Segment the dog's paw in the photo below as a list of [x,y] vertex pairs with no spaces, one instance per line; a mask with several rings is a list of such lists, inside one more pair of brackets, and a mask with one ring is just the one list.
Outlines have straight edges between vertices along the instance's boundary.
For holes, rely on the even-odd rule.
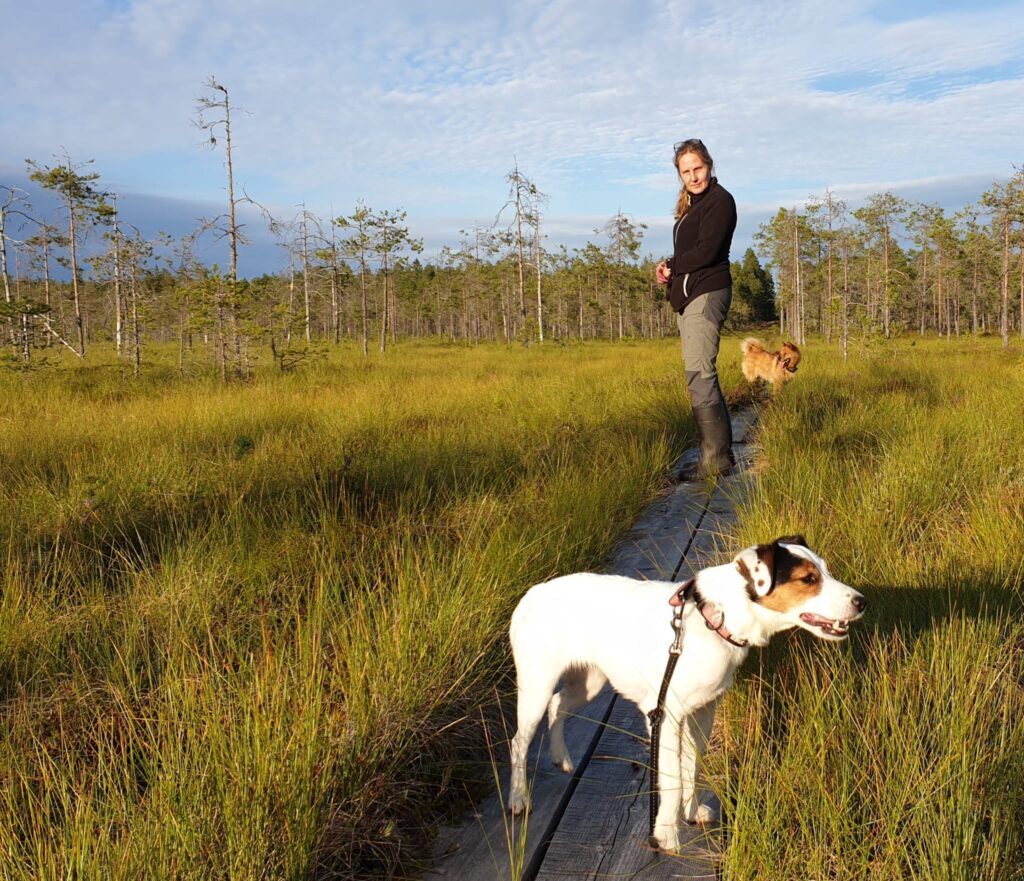
[[677,828],[674,826],[664,826],[660,825],[656,827],[654,834],[649,837],[648,842],[649,846],[655,849],[668,853],[679,853],[680,849],[680,841]]
[[686,802],[683,812],[684,821],[689,825],[708,825],[716,823],[719,818],[719,812],[713,803],[702,802],[698,802],[696,798],[692,798]]
[[695,813],[694,819],[690,822],[700,825],[711,825],[717,823],[719,819],[719,811],[713,806],[702,802],[698,807]]
[[530,811],[531,807],[530,799],[526,796],[520,795],[515,795],[511,797],[509,804],[509,809],[513,817],[519,817]]
[[567,750],[563,748],[557,748],[553,745],[550,752],[550,758],[552,765],[566,773],[573,773],[575,769],[574,764]]

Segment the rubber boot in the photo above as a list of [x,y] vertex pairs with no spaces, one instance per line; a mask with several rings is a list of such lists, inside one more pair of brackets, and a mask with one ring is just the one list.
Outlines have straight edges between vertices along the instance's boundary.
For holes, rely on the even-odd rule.
[[720,399],[718,403],[710,406],[693,408],[702,458],[690,474],[689,469],[685,469],[680,479],[709,479],[729,474],[736,465],[732,450],[732,429],[730,416],[724,399]]

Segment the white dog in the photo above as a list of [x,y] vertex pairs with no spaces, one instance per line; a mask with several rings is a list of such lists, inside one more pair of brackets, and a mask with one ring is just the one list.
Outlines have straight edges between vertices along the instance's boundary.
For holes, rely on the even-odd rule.
[[[518,680],[518,730],[511,744],[512,771],[509,806],[515,815],[530,808],[525,773],[527,750],[546,708],[548,713],[551,761],[568,773],[574,770],[562,736],[565,718],[597,695],[607,681],[646,715],[655,708],[674,635],[668,605],[682,606],[682,651],[667,694],[663,727],[658,754],[660,800],[652,844],[666,851],[679,850],[678,822],[709,823],[716,819],[713,808],[699,800],[696,788],[697,765],[710,737],[717,701],[730,685],[735,670],[746,657],[748,646],[764,646],[775,633],[799,626],[824,639],[841,640],[847,636],[849,622],[860,618],[867,603],[861,594],[831,577],[824,561],[797,535],[743,550],[731,563],[700,570],[684,601],[684,585],[589,573],[571,574],[530,588],[512,615],[510,633]],[[551,696],[560,678],[564,676],[563,689]]]

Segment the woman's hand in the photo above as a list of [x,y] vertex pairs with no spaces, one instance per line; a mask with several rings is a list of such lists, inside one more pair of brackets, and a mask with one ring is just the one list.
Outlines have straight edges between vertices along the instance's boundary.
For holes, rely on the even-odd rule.
[[663,260],[656,265],[656,280],[658,284],[666,284],[669,282],[671,275],[671,271],[668,267],[666,261]]

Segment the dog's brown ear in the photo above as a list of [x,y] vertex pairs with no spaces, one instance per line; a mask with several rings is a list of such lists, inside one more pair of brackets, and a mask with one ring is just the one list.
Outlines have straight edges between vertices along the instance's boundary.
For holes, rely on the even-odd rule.
[[758,545],[747,549],[740,553],[734,561],[738,570],[746,581],[748,590],[753,598],[766,596],[771,590],[774,583],[774,558],[776,547],[774,543],[770,545]]
[[759,580],[755,580],[755,589],[759,596],[764,596],[772,590],[775,585],[776,558],[777,542],[767,545],[758,545],[757,550],[758,557],[761,564],[761,570],[764,574],[765,584],[761,585]]

